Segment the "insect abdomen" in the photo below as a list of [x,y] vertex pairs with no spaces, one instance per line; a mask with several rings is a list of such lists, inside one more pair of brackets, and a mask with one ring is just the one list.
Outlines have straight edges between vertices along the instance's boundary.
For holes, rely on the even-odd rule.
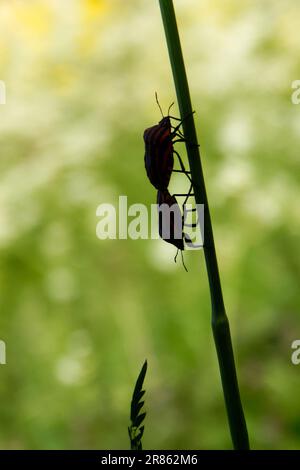
[[[180,250],[184,250],[183,231],[183,224],[182,215],[178,204],[175,196],[171,195],[167,189],[163,191],[158,191],[157,196],[157,201],[159,213],[159,234],[161,238],[167,242],[172,244]],[[169,211],[164,212],[163,207],[164,203]]]
[[144,134],[145,150],[145,166],[148,178],[155,188],[159,190],[163,190],[167,188],[170,180],[174,164],[173,151],[173,144],[169,127],[161,123],[145,130]]

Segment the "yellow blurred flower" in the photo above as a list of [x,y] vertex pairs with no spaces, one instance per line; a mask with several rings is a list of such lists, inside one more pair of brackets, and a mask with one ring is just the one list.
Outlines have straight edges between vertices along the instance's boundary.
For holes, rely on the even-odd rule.
[[291,50],[300,51],[299,38],[299,23],[300,7],[296,6],[285,10],[283,14],[278,17],[278,29],[277,27],[278,35],[278,43],[283,45]]
[[25,2],[12,2],[11,6],[13,15],[14,15],[18,24],[18,30],[25,34],[30,39],[38,40],[42,39],[49,34],[52,29],[53,23],[53,12],[49,2],[37,0],[29,3]]
[[107,12],[109,5],[107,0],[81,0],[81,7],[80,12],[81,26],[80,33],[77,39],[78,51],[81,56],[88,56],[93,53],[97,48],[99,37],[101,30],[99,26],[99,22],[103,20],[104,14]]
[[107,0],[82,0],[81,5],[82,6],[83,20],[86,22],[92,22],[99,19],[99,17],[102,17],[104,12],[108,9],[108,4]]

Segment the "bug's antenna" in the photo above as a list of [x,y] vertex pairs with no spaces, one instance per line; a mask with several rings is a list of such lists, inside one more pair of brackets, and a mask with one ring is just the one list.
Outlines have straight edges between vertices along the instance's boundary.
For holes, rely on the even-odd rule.
[[157,104],[160,110],[162,116],[164,119],[164,116],[162,110],[162,109],[158,100],[158,96],[156,91],[155,93],[155,96]]
[[177,249],[176,254],[174,258],[174,262],[176,263],[177,262],[177,258],[179,250],[180,249]]
[[174,104],[174,102],[172,102],[168,109],[168,116],[169,116],[170,111],[172,107]]

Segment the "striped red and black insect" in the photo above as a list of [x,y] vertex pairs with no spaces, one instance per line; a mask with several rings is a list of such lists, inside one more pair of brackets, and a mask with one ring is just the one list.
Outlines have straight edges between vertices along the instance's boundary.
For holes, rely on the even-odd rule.
[[[148,178],[154,187],[158,190],[157,197],[157,201],[159,213],[159,233],[162,239],[169,243],[173,244],[177,249],[177,253],[175,257],[175,262],[180,249],[181,255],[184,248],[184,242],[192,243],[190,237],[184,233],[185,207],[187,199],[191,196],[192,186],[192,182],[189,171],[186,171],[182,160],[179,154],[174,148],[175,142],[185,142],[186,140],[180,130],[183,120],[170,116],[169,113],[173,103],[169,108],[167,116],[164,116],[156,95],[156,100],[162,115],[162,120],[156,125],[149,128],[144,131],[145,152],[145,166]],[[172,172],[184,173],[188,178],[190,182],[190,188],[187,194],[171,195],[168,190],[170,180]],[[182,206],[183,214],[182,214],[175,196],[184,196],[185,200]],[[180,165],[180,170],[174,170],[174,153],[177,157]],[[171,118],[180,122],[176,127],[171,124]],[[185,268],[184,262],[182,257],[183,264]]]
[[[157,189],[163,191],[168,187],[174,166],[174,153],[178,158],[181,166],[181,170],[174,170],[180,172],[187,173],[184,168],[181,158],[178,153],[174,148],[174,143],[180,141],[185,141],[184,137],[180,131],[182,120],[170,116],[169,113],[173,104],[173,102],[169,108],[167,117],[163,115],[161,108],[156,95],[156,100],[162,115],[161,121],[157,124],[149,128],[144,131],[145,152],[145,166],[147,175],[152,185]],[[175,127],[171,125],[171,119],[181,122]],[[179,138],[175,142],[174,140],[175,136]]]
[[[185,205],[189,197],[193,195],[190,190],[188,194],[183,194],[171,195],[167,189],[162,191],[158,190],[157,195],[157,202],[159,218],[159,236],[165,241],[173,245],[178,249],[174,259],[176,261],[179,249],[181,252],[182,262],[185,269],[187,272],[186,266],[185,266],[182,253],[184,249],[184,242],[193,245],[191,238],[184,232],[186,211]],[[184,196],[185,200],[183,204],[183,213],[181,212],[176,196],[180,197]],[[188,227],[196,227],[197,224],[189,224]],[[197,211],[194,208],[189,211]]]

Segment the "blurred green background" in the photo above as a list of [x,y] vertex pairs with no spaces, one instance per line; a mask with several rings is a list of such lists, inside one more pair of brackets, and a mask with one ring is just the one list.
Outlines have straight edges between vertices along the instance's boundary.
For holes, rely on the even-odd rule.
[[[150,449],[231,448],[215,351],[210,326],[210,299],[202,251],[185,253],[189,274],[173,259],[176,249],[160,240],[99,240],[96,236],[96,207],[103,202],[116,203],[120,194],[127,195],[129,204],[138,202],[148,205],[155,202],[155,192],[145,176],[142,132],[161,118],[153,96],[156,90],[165,111],[175,96],[157,0],[138,0],[14,0],[0,2],[0,79],[6,82],[6,105],[0,106],[0,338],[7,343],[7,365],[0,365],[0,447],[34,449],[74,448],[126,449],[129,445],[127,431],[130,398],[135,380],[145,357],[150,362],[146,382],[147,415],[144,447]],[[300,79],[299,2],[295,0],[214,0],[175,0],[192,97],[212,215],[226,306],[231,325],[242,394],[252,447],[260,449],[300,448],[300,367],[291,364],[291,342],[300,338],[299,180],[300,107],[291,104],[291,81]]]

